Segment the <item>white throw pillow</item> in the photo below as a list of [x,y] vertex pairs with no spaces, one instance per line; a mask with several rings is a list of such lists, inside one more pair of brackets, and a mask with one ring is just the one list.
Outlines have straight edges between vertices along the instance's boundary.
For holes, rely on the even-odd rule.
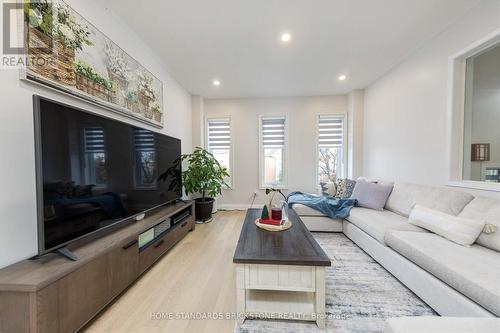
[[484,220],[486,224],[485,228],[476,241],[476,243],[496,251],[500,253],[500,201],[494,199],[482,197],[476,197],[472,202],[468,204],[458,216],[463,218]]
[[333,197],[336,195],[337,189],[336,183],[332,182],[327,182],[329,183],[324,184],[325,191],[324,189],[323,194],[325,194]]
[[481,220],[461,218],[454,216],[418,205],[415,205],[409,217],[409,223],[421,227],[456,243],[462,245],[469,246],[474,243],[484,228],[485,222]]

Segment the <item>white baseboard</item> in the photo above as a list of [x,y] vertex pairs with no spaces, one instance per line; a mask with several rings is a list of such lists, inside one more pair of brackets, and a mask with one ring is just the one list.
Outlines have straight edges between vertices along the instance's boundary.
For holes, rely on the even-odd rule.
[[[252,207],[251,206],[250,204],[226,204],[220,203],[218,204],[217,205],[217,209],[220,210],[246,210]],[[257,204],[256,206],[254,203],[253,208],[258,208],[260,205]]]

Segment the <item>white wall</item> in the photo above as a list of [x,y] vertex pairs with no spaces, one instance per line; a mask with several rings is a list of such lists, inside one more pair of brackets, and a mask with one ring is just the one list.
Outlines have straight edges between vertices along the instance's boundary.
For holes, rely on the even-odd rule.
[[204,111],[204,100],[202,96],[198,95],[193,95],[192,98],[192,143],[193,147],[204,147],[204,118],[205,120]]
[[[7,265],[37,254],[37,236],[34,155],[32,94],[37,94],[100,113],[106,114],[135,124],[134,121],[64,95],[19,80],[19,73],[15,70],[0,70],[0,155],[2,159],[0,166],[0,210],[2,217],[0,224],[0,268]],[[169,74],[159,58],[120,20],[111,16],[94,0],[74,0],[66,2],[86,18],[164,82],[165,128],[160,132],[182,139],[182,151],[187,152],[192,150],[191,97]]]
[[[234,174],[233,189],[225,191],[222,197],[218,199],[218,208],[243,208],[251,203],[254,192],[259,189],[259,178],[258,115],[286,115],[289,126],[288,177],[289,190],[298,191],[317,192],[316,185],[316,115],[322,113],[348,113],[347,96],[318,96],[316,97],[302,97],[267,99],[207,99],[204,104],[205,116],[210,117],[230,116],[233,145]],[[266,199],[264,192],[259,190],[255,203],[264,203]]]
[[347,176],[351,179],[356,179],[363,175],[363,149],[364,105],[364,90],[355,90],[348,94],[348,164],[347,162],[348,171]]
[[[448,180],[446,119],[447,93],[448,58],[482,37],[500,27],[500,0],[483,2],[463,18],[449,27],[447,31],[437,36],[425,46],[365,90],[364,131],[363,148],[364,174],[369,177],[441,185],[445,184]],[[500,197],[499,192],[481,192],[481,194]]]

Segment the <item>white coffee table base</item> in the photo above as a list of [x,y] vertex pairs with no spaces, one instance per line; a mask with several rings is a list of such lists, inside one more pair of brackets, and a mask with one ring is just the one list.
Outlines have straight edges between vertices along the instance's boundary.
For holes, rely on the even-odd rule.
[[315,266],[281,265],[251,264],[236,264],[236,281],[237,301],[238,323],[243,323],[246,318],[258,318],[304,320],[315,321],[319,328],[325,328],[325,267]]

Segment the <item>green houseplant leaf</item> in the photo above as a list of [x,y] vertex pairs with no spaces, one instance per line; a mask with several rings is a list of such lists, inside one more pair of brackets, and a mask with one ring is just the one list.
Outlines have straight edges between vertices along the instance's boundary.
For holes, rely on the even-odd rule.
[[[192,154],[185,154],[175,161],[173,166],[160,176],[159,179],[165,181],[169,176],[175,178],[176,174],[180,172],[182,163],[185,162],[188,168],[182,172],[182,181],[186,194],[201,194],[202,201],[205,201],[207,197],[213,198],[221,194],[224,186],[228,187],[225,180],[229,175],[227,169],[218,162],[210,152],[200,147],[196,147]],[[172,182],[170,186],[171,188],[176,186],[176,182]]]

